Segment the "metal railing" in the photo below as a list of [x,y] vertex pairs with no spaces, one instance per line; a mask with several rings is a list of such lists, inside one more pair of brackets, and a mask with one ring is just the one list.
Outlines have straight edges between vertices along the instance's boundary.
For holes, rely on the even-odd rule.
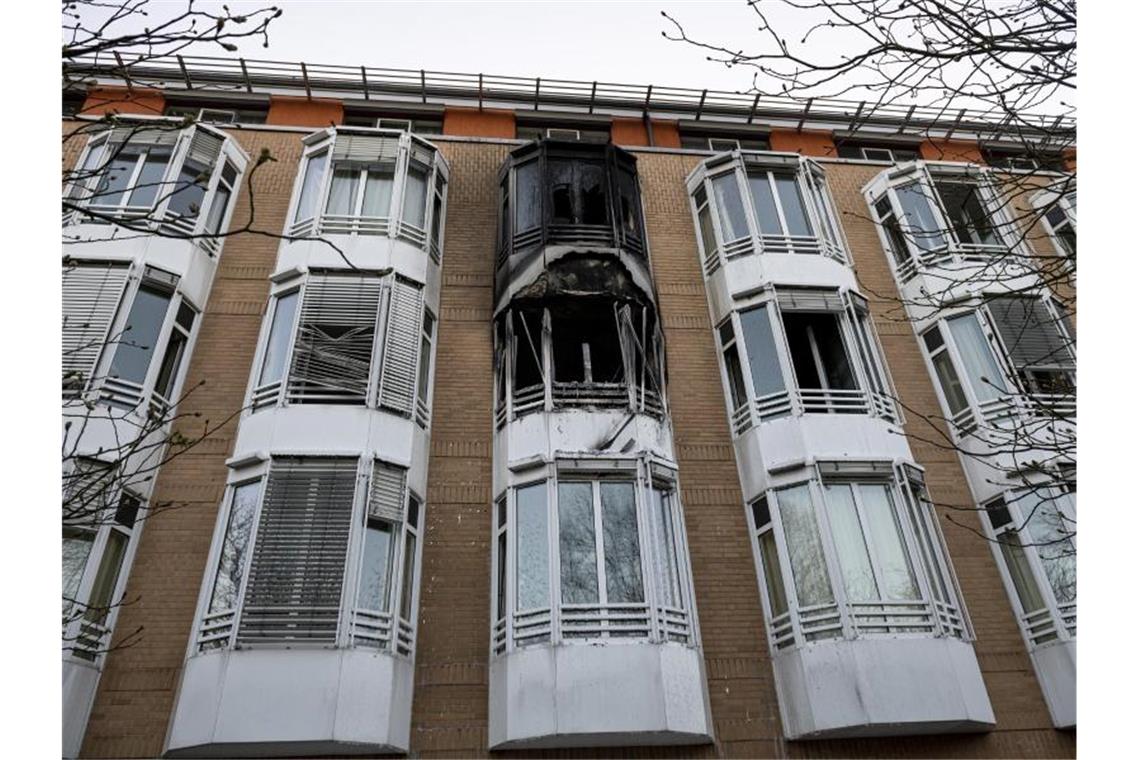
[[500,655],[510,650],[537,644],[550,644],[565,641],[597,643],[608,640],[638,640],[656,642],[673,642],[691,645],[696,641],[689,611],[669,606],[652,606],[646,603],[609,604],[587,603],[583,604],[564,604],[557,608],[540,608],[519,611],[493,622],[491,634],[492,652]]
[[1009,246],[997,244],[948,243],[942,247],[928,251],[924,251],[917,256],[909,256],[904,262],[896,264],[897,276],[900,284],[906,284],[927,270],[958,264],[998,265],[1000,272],[994,272],[992,276],[1015,277],[1035,272],[1028,259]]
[[893,398],[882,393],[859,390],[812,389],[794,389],[772,393],[756,398],[732,411],[730,421],[734,435],[740,435],[762,422],[795,414],[836,414],[865,415],[882,418],[897,425],[901,420]]
[[750,235],[726,242],[721,246],[710,252],[706,252],[703,264],[706,277],[712,275],[726,263],[743,257],[757,254],[812,255],[824,256],[845,265],[849,262],[843,249],[825,237],[813,235],[801,236],[765,234],[754,237]]
[[204,56],[155,56],[136,62],[116,51],[103,51],[64,62],[64,75],[206,91],[252,92],[256,89],[303,91],[309,97],[320,95],[347,96],[427,103],[501,103],[529,108],[594,113],[616,112],[744,122],[785,121],[801,124],[806,120],[837,123],[850,130],[863,125],[892,126],[903,132],[935,136],[974,132],[993,137],[1005,133],[1052,135],[1075,131],[1075,120],[1066,116],[1022,114],[1015,125],[992,111],[913,105],[906,103],[871,103],[824,97],[803,100],[721,90],[485,74],[337,65]]
[[821,640],[839,638],[855,639],[882,636],[948,636],[954,638],[967,638],[968,631],[961,611],[953,604],[919,599],[910,601],[890,601],[886,600],[823,604],[790,609],[768,622],[768,638],[773,649],[781,650]]
[[1019,394],[1007,394],[966,407],[950,418],[951,426],[961,436],[981,430],[995,432],[1008,430],[1018,425],[1042,423],[1047,426],[1051,422],[1072,420],[1076,414],[1076,398],[1074,394]]
[[[569,409],[603,410],[612,409],[626,409],[662,418],[665,414],[664,400],[656,390],[638,387],[633,389],[633,401],[631,405],[629,386],[625,383],[579,382],[564,382],[554,381],[550,390],[550,403],[548,408],[545,384],[534,385],[514,391],[509,416],[513,419],[535,411],[561,411]],[[504,403],[495,410],[496,427],[501,427],[508,420],[508,411]]]

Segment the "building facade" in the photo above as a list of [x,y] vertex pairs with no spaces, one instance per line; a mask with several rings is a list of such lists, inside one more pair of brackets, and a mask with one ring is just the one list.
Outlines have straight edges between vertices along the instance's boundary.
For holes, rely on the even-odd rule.
[[514,752],[621,756],[1070,756],[1075,754],[1075,355],[1070,268],[1075,252],[1075,154],[1045,168],[998,162],[1019,144],[985,120],[834,103],[809,108],[760,98],[532,80],[186,58],[120,71],[95,59],[78,65],[65,144],[64,287],[64,755],[71,757],[471,756]]

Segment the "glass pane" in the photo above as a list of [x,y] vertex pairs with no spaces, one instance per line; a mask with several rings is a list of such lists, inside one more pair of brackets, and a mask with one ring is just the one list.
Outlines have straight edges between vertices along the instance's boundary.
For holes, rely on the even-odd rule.
[[426,404],[429,383],[431,363],[431,346],[429,338],[426,335],[421,338],[419,370],[417,384],[417,398],[421,403]]
[[1009,531],[999,536],[998,541],[1004,559],[1022,607],[1023,615],[1042,609],[1046,606],[1031,569],[1023,548],[1019,542],[1015,531]]
[[370,520],[365,533],[362,564],[356,605],[360,608],[386,613],[388,606],[391,557],[394,528],[393,524],[377,520]]
[[209,607],[210,614],[235,608],[246,568],[250,537],[260,497],[261,480],[236,486],[232,495],[229,519],[223,541]]
[[660,596],[659,603],[666,606],[678,608],[682,606],[678,565],[676,553],[672,517],[672,494],[653,487],[652,492],[654,523],[654,536],[656,560],[657,587]]
[[115,601],[113,597],[129,538],[121,532],[112,529],[109,534],[91,591],[85,616],[89,620],[100,622],[104,621]]
[[778,505],[789,556],[798,603],[801,608],[818,605],[834,603],[822,545],[808,485],[804,484],[776,491]]
[[583,224],[596,225],[606,224],[608,220],[608,212],[606,172],[604,167],[600,164],[589,162],[576,162],[576,176],[579,194],[579,207],[576,221]]
[[857,488],[868,523],[867,527],[882,576],[881,580],[885,597],[894,600],[913,600],[919,598],[918,588],[910,562],[894,501],[889,486],[876,484],[859,484]]
[[361,216],[388,217],[390,213],[391,197],[394,184],[394,165],[372,166],[368,171],[366,178]]
[[948,351],[943,351],[931,358],[942,390],[948,404],[951,415],[955,415],[968,406],[968,401],[949,355]]
[[496,595],[496,620],[502,619],[506,613],[506,591],[507,569],[507,535],[505,531],[499,534],[497,540],[497,572]]
[[164,321],[171,297],[168,293],[155,291],[144,286],[138,290],[122,333],[119,335],[110,373],[114,377],[140,384],[145,381],[149,366],[156,349],[156,343]]
[[600,486],[607,603],[640,603],[644,601],[637,516],[633,483],[610,483],[602,482]]
[[948,320],[948,325],[955,344],[962,359],[967,377],[976,395],[981,402],[994,399],[1006,392],[1006,387],[1000,370],[975,314],[971,313]]
[[409,531],[405,531],[402,589],[401,595],[400,616],[405,620],[410,621],[412,617],[413,598],[415,586],[415,558],[417,547],[417,536]]
[[353,166],[336,166],[333,172],[326,209],[326,214],[342,216],[349,216],[355,214],[355,206],[357,187],[360,181],[360,169]]
[[434,246],[438,248],[440,238],[442,223],[442,195],[436,194],[433,199],[433,205],[431,231],[431,241]]
[[176,329],[171,331],[170,337],[164,354],[155,386],[155,391],[168,401],[172,401],[180,365],[187,343],[186,334]]
[[807,215],[799,185],[794,175],[775,175],[775,181],[785,219],[788,227],[788,235],[795,235],[806,236],[812,234],[808,222]]
[[1075,533],[1075,524],[1066,518],[1058,503],[1063,501],[1071,503],[1072,498],[1070,494],[1053,495],[1052,489],[1031,493],[1021,498],[1018,502],[1022,512],[1027,518],[1027,526],[1040,558],[1047,578],[1058,604],[1076,601],[1076,549],[1072,539]]
[[707,257],[713,255],[717,248],[715,237],[711,222],[709,207],[706,205],[699,210],[698,215],[698,220],[703,248],[704,255]]
[[761,234],[783,235],[783,231],[778,214],[775,199],[773,195],[768,172],[763,174],[749,175],[749,183],[754,211]]
[[909,234],[919,248],[929,251],[942,247],[945,243],[945,239],[940,229],[929,200],[923,192],[920,184],[916,182],[896,188],[895,193],[902,210],[903,222],[902,226],[905,232]]
[[82,577],[94,542],[95,532],[66,525],[63,529],[62,544],[62,611],[65,616],[75,601],[76,603]]
[[733,409],[738,409],[748,401],[739,357],[735,343],[724,351],[724,357],[729,384]]
[[930,504],[924,493],[911,485],[909,489],[911,501],[912,517],[923,558],[924,567],[936,599],[950,604],[951,600],[940,560],[941,554],[940,542],[936,539],[932,522],[936,517]]
[[286,357],[289,348],[299,292],[295,291],[278,297],[268,339],[262,369],[257,384],[262,385],[279,381],[283,375]]
[[757,308],[741,311],[740,318],[744,340],[754,387],[758,397],[785,390],[783,379],[768,313],[766,305]]
[[856,602],[875,601],[879,599],[879,592],[862,528],[860,524],[850,484],[826,484],[824,488],[828,511],[828,516],[844,581],[844,585],[849,601]]
[[957,182],[936,182],[935,186],[948,216],[949,221],[960,241],[964,243],[987,244],[998,244],[997,238],[987,212],[983,206],[979,197],[980,188],[973,183]]
[[732,241],[749,235],[744,208],[735,172],[715,178],[712,182],[713,193],[715,198],[720,219],[722,234],[725,241]]
[[294,221],[312,218],[317,196],[321,184],[329,152],[324,151],[311,157],[308,162]]
[[769,602],[772,616],[777,617],[787,612],[788,608],[787,596],[779,563],[777,545],[774,531],[770,530],[759,536],[759,545]]
[[407,182],[404,190],[403,209],[402,217],[403,221],[421,229],[425,228],[429,168],[416,162],[410,162],[408,168]]
[[599,600],[596,555],[592,484],[571,482],[558,484],[559,547],[561,566],[561,595],[563,604],[595,603]]
[[546,483],[539,483],[516,490],[517,552],[517,591],[517,610],[549,607],[549,550],[548,511],[546,501]]
[[520,166],[515,170],[515,233],[521,232],[539,226],[542,218],[542,194],[540,167],[540,162],[536,160]]
[[[171,148],[164,146],[150,148],[147,152],[139,176],[129,197],[128,205],[139,207],[150,206],[156,199],[171,156]],[[188,163],[182,170],[176,190],[186,184],[192,184],[194,179],[202,172],[201,168]],[[177,200],[181,195],[194,193],[193,189],[171,195],[169,208],[182,215],[193,216],[197,213],[189,213],[189,205],[177,206]],[[170,192],[170,188],[163,188],[164,195]]]
[[216,189],[212,204],[207,218],[206,229],[210,234],[218,234],[222,232],[222,226],[225,215],[232,192],[226,185],[219,184]]
[[111,145],[109,151],[115,157],[109,160],[91,199],[91,203],[103,205],[120,205],[123,201],[123,191],[127,188],[139,159],[141,150],[127,146],[118,151],[116,156],[117,146]]
[[[169,193],[168,212],[187,218],[196,218],[200,212],[209,181],[208,170],[202,166],[187,162],[181,169],[172,190],[164,191]],[[138,205],[138,191],[132,195],[132,205]],[[150,156],[144,168],[144,175],[150,163]]]

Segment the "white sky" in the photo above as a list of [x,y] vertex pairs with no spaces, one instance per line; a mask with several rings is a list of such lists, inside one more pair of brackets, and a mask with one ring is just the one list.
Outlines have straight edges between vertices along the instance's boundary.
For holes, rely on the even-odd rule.
[[[228,2],[234,12],[276,5],[285,13],[271,24],[269,49],[247,40],[237,54],[248,58],[508,75],[746,91],[751,85],[750,72],[706,61],[704,52],[683,43],[669,42],[660,33],[672,25],[659,14],[663,9],[685,24],[690,33],[746,48],[755,37],[753,14],[742,0],[683,2],[655,0],[512,2],[383,2],[379,0],[261,0]],[[223,50],[199,48],[198,54],[227,55]],[[170,11],[183,6],[184,0],[170,0]],[[198,6],[222,5],[204,2]]]

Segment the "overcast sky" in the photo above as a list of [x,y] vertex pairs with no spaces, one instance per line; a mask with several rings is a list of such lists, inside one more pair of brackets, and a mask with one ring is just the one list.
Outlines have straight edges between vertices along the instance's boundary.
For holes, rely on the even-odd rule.
[[[749,72],[706,61],[703,52],[689,45],[665,40],[660,33],[671,26],[660,14],[663,9],[685,24],[689,31],[724,43],[747,47],[754,36],[754,16],[743,0],[683,2],[653,0],[605,2],[382,2],[378,0],[264,0],[260,2],[228,2],[231,10],[245,10],[277,4],[285,13],[272,23],[268,50],[252,40],[241,45],[240,55],[251,58],[509,75],[747,91],[751,81]],[[219,55],[225,52],[200,50],[201,54]],[[171,10],[181,4],[181,0],[172,0]]]

